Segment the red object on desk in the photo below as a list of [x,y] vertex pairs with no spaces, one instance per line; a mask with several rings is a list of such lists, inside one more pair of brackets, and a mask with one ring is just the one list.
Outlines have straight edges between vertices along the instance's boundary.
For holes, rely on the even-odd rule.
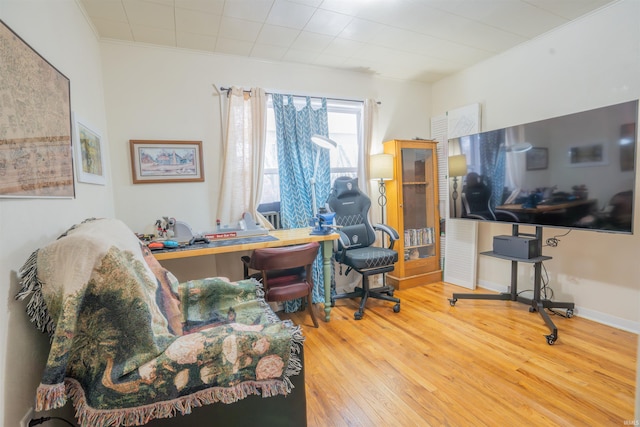
[[235,232],[225,232],[221,233],[217,233],[205,234],[205,238],[212,240],[218,239],[231,238],[237,237],[237,233]]

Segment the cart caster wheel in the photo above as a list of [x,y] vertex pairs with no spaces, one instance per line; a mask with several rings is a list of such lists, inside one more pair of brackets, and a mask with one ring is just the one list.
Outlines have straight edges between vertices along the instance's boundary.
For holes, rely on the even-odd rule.
[[454,307],[457,301],[457,298],[451,298],[449,299],[450,305],[450,306]]
[[533,307],[529,307],[529,309],[528,309],[530,313],[532,313],[536,311],[537,310]]
[[363,316],[363,313],[359,311],[358,311],[354,313],[354,319],[357,320],[361,320]]
[[566,317],[569,318],[573,317],[573,309],[567,309],[566,313]]
[[551,334],[550,335],[546,335],[547,342],[549,345],[553,345],[554,344],[557,337],[555,335]]
[[398,303],[396,303],[393,308],[393,312],[396,313],[400,312],[400,304]]

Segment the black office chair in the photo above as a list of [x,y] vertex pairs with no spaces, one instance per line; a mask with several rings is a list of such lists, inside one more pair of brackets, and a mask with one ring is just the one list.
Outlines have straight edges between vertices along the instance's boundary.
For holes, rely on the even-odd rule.
[[491,186],[486,179],[473,171],[467,175],[465,184],[461,193],[463,211],[462,215],[463,217],[487,220],[494,220],[515,222],[519,222],[518,216],[512,212],[493,209],[491,206],[492,193]]
[[[375,289],[369,289],[369,277],[375,275],[389,272],[394,270],[394,263],[398,261],[398,253],[393,248],[394,243],[399,237],[397,231],[384,224],[371,225],[368,219],[368,214],[371,204],[370,199],[358,189],[358,178],[340,177],[335,180],[327,203],[331,212],[336,212],[334,223],[340,236],[334,255],[335,259],[340,265],[340,274],[342,274],[342,265],[347,266],[345,276],[353,270],[362,275],[362,287],[356,287],[353,292],[336,295],[331,298],[333,306],[336,299],[349,298],[361,298],[359,310],[355,312],[354,317],[357,321],[362,318],[365,306],[369,297],[395,302],[393,309],[396,313],[400,311],[400,300],[393,297],[394,288],[386,285]],[[381,231],[389,236],[389,248],[372,246],[376,239],[375,231]]]

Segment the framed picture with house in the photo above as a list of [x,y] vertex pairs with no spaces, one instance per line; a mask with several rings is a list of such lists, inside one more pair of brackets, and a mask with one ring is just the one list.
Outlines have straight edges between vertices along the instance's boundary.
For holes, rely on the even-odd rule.
[[133,184],[152,183],[191,182],[200,182],[204,181],[202,149],[202,141],[150,140],[130,140],[130,146]]

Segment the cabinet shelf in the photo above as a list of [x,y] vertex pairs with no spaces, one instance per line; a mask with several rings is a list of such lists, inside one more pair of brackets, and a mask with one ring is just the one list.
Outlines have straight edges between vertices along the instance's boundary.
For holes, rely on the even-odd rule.
[[398,251],[399,259],[393,271],[387,274],[387,282],[397,289],[404,289],[442,280],[442,273],[440,263],[440,225],[438,207],[438,183],[436,150],[437,142],[426,140],[391,140],[383,144],[385,153],[394,155],[395,179],[385,182],[387,201],[387,223],[398,231],[401,236],[393,248]]
[[405,251],[406,250],[415,248],[430,247],[434,246],[437,243],[432,243],[428,244],[425,244],[409,246],[404,246]]

